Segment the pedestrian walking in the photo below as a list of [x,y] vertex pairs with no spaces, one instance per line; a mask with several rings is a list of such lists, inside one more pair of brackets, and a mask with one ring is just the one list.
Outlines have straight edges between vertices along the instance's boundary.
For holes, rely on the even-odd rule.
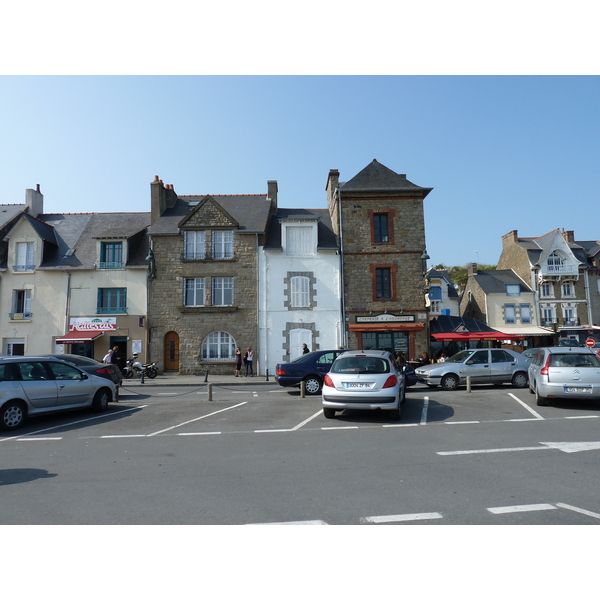
[[103,357],[102,362],[106,364],[111,364],[113,363],[112,358],[114,351],[113,349],[109,349],[108,353]]
[[308,348],[306,343],[303,343],[302,346],[302,355],[307,354],[311,351]]
[[247,377],[248,376],[248,372],[250,372],[250,377],[253,377],[253,352],[251,347],[248,347],[248,348],[244,355],[244,363],[246,367],[245,376]]
[[237,347],[235,353],[236,364],[235,377],[241,377],[242,357],[241,347]]

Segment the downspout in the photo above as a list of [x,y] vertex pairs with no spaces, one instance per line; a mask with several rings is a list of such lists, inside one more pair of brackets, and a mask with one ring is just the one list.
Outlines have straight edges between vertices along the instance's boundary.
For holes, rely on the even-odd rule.
[[334,192],[334,197],[337,193],[338,201],[339,235],[340,237],[340,299],[341,321],[341,346],[347,349],[348,345],[346,326],[345,305],[344,269],[344,258],[343,239],[342,216],[341,193],[341,189],[337,188]]
[[588,268],[584,269],[585,289],[585,296],[587,305],[588,321],[588,326],[591,327],[593,326],[593,321],[591,305],[591,292],[589,286],[589,277]]
[[66,330],[68,334],[70,324],[69,320],[70,312],[70,303],[71,281],[71,275],[70,271],[67,271],[67,279],[66,302],[66,308],[65,312]]
[[257,261],[256,270],[256,308],[257,312],[256,327],[256,340],[257,346],[255,349],[256,357],[257,359],[255,364],[256,368],[256,375],[258,376],[260,372],[261,359],[259,351],[260,329],[259,319],[260,309],[260,296],[259,292],[260,276],[258,265],[259,256],[258,251],[259,245],[258,236],[258,232],[255,235],[255,256]]

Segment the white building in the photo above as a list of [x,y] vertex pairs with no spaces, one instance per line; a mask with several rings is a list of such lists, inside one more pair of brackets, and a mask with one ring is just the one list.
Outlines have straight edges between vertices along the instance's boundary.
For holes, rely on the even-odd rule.
[[278,209],[271,221],[265,244],[259,251],[259,346],[262,359],[260,367],[261,375],[267,368],[272,375],[277,362],[289,362],[302,354],[302,344],[306,343],[309,350],[326,349],[337,349],[343,342],[343,326],[341,319],[340,264],[337,241],[327,209]]

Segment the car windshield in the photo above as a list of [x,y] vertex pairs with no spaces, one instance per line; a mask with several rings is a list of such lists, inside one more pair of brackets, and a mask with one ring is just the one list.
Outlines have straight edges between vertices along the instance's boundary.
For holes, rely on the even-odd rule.
[[390,372],[390,366],[388,361],[382,358],[376,357],[361,356],[361,357],[352,356],[348,357],[340,358],[334,362],[331,371],[333,373],[347,373],[360,374],[369,373],[378,374]]
[[461,363],[465,361],[474,351],[472,350],[463,350],[454,355],[446,360],[446,362],[459,363]]
[[550,367],[596,368],[600,367],[600,361],[595,354],[575,354],[567,353],[563,354],[555,353],[551,353]]
[[294,363],[296,363],[301,362],[308,359],[314,358],[315,354],[318,354],[315,352],[310,352],[308,353],[300,356],[289,362]]

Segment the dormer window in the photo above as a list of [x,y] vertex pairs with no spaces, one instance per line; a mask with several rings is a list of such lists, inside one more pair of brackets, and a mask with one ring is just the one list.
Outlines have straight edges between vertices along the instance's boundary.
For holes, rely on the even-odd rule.
[[289,256],[306,256],[315,254],[316,242],[315,232],[316,228],[312,225],[287,225],[283,228],[285,243],[285,254]]
[[13,270],[19,272],[32,271],[35,269],[34,258],[34,242],[18,242],[16,245],[16,263],[13,267]]
[[120,241],[113,241],[109,242],[101,242],[100,249],[100,261],[98,265],[99,269],[118,269],[123,268],[123,243]]
[[520,295],[521,291],[520,284],[506,284],[506,294],[509,295]]

